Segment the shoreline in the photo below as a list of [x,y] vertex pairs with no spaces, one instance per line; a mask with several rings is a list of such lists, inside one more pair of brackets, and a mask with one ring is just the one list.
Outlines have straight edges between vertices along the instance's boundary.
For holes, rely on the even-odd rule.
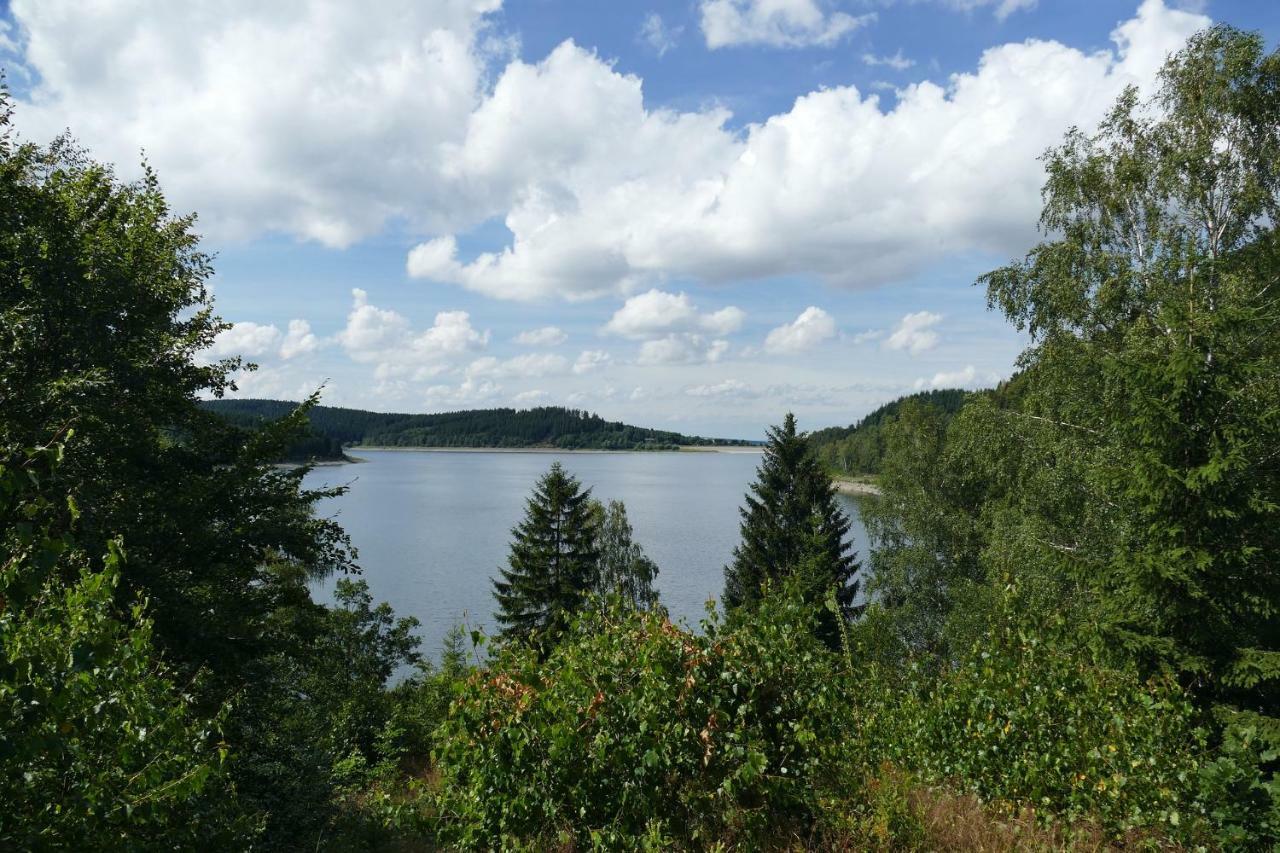
[[764,449],[750,446],[681,446],[673,450],[609,449],[599,449],[585,448],[571,449],[548,447],[447,447],[421,446],[373,446],[357,445],[349,449],[359,451],[412,452],[455,453],[524,453],[547,454],[637,454],[699,452],[730,453],[760,453]]
[[878,497],[882,495],[880,488],[873,483],[863,480],[858,480],[833,477],[833,483],[839,493],[852,496],[873,496]]

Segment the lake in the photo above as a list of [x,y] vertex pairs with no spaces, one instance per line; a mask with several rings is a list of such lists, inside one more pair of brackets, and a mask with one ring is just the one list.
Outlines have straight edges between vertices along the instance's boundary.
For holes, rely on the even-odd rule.
[[[603,453],[383,451],[356,449],[363,463],[315,468],[305,479],[306,486],[349,484],[349,493],[320,505],[321,514],[334,516],[350,534],[374,600],[390,602],[399,616],[415,616],[421,623],[422,653],[435,659],[445,633],[457,623],[490,630],[494,627],[491,581],[507,558],[511,529],[522,519],[525,502],[537,478],[557,460],[601,500],[624,500],[635,538],[661,569],[656,582],[671,617],[696,627],[708,599],[721,596],[724,569],[738,540],[739,507],[761,459],[759,452],[669,452]],[[850,539],[865,564],[867,539],[854,498],[838,496],[853,521]],[[329,578],[314,589],[318,600],[330,602],[336,578]]]

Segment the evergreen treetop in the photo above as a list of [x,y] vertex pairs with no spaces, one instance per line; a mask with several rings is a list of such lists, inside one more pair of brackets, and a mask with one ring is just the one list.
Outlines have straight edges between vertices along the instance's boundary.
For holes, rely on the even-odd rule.
[[578,479],[566,473],[557,461],[538,481],[531,497],[527,500],[524,520],[512,530],[513,538],[507,567],[501,570],[501,579],[494,580],[494,592],[499,608],[495,616],[501,627],[500,635],[504,640],[545,641],[562,632],[575,612],[579,610],[595,578],[598,559],[591,509],[591,490],[582,488]]
[[[741,543],[735,548],[733,563],[725,569],[724,603],[727,609],[752,605],[760,599],[766,584],[801,574],[807,600],[816,605],[834,588],[839,609],[846,618],[853,613],[858,584],[854,577],[859,567],[846,536],[852,523],[836,503],[834,485],[808,448],[807,438],[797,433],[794,415],[788,412],[781,426],[771,428],[762,463],[741,510]],[[827,619],[819,627],[820,633],[832,645],[837,641],[835,621]]]

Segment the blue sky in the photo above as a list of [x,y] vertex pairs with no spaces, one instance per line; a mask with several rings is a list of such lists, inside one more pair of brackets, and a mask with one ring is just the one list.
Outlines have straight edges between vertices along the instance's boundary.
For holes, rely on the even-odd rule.
[[219,314],[235,324],[209,355],[244,354],[262,366],[241,379],[242,395],[293,398],[326,381],[325,402],[383,410],[428,411],[502,405],[568,404],[632,422],[706,434],[758,437],[790,409],[807,429],[850,422],[880,403],[916,388],[989,385],[1010,374],[1024,340],[987,307],[976,277],[1034,245],[1041,171],[1035,157],[1072,125],[1091,127],[1126,84],[1149,90],[1161,60],[1198,28],[1218,20],[1280,38],[1280,3],[1081,0],[684,0],[634,3],[545,0],[385,0],[378,2],[71,3],[57,0],[0,1],[0,60],[19,105],[15,123],[23,136],[45,141],[67,126],[95,155],[131,178],[145,149],[176,209],[198,211],[206,247],[217,253],[214,287]]

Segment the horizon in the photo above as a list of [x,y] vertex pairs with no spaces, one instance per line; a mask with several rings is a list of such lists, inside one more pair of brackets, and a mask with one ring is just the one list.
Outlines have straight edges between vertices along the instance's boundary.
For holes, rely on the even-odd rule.
[[1034,246],[1043,172],[1037,157],[1074,125],[1090,131],[1126,84],[1149,92],[1163,58],[1212,21],[1261,32],[1270,47],[1280,38],[1280,5],[1239,1],[1056,3],[1032,0],[705,0],[602,7],[591,3],[393,2],[372,17],[344,6],[230,6],[218,15],[182,3],[139,15],[128,9],[0,0],[0,63],[15,101],[14,125],[22,138],[45,143],[67,127],[92,156],[134,179],[144,150],[175,213],[196,212],[204,250],[214,254],[214,308],[232,324],[206,357],[241,355],[262,367],[239,378],[239,398],[299,400],[323,384],[325,406],[407,414],[550,406],[589,410],[610,421],[700,436],[757,440],[790,409],[806,431],[852,424],[885,402],[921,389],[990,387],[1010,376],[1028,339],[988,309],[976,279]]

